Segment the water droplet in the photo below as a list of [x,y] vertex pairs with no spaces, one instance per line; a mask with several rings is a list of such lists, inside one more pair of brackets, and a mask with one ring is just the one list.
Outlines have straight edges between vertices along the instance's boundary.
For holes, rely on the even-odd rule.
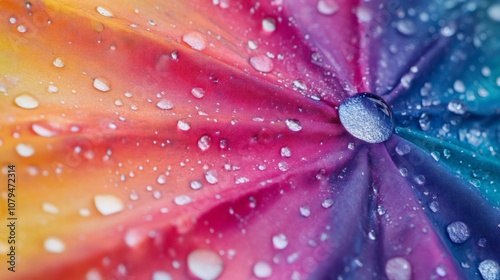
[[408,19],[402,19],[404,20],[399,20],[396,24],[396,29],[402,34],[406,36],[411,36],[415,34],[417,30],[417,28],[414,22]]
[[266,18],[262,20],[262,29],[266,32],[274,32],[276,29],[276,23],[274,19],[270,18]]
[[105,78],[99,77],[101,78],[95,78],[93,82],[93,87],[100,91],[105,92],[109,91],[111,89],[110,86],[110,82]]
[[201,98],[204,97],[205,93],[204,89],[197,87],[199,88],[193,88],[191,91],[192,95],[197,98]]
[[60,253],[64,252],[66,248],[65,244],[61,239],[54,237],[49,237],[51,238],[47,238],[44,242],[44,247],[47,252],[54,253]]
[[34,109],[38,107],[39,107],[39,101],[29,94],[28,94],[24,93],[26,94],[22,94],[16,97],[14,101],[16,105],[24,109]]
[[337,3],[333,0],[319,0],[317,3],[317,9],[320,14],[327,15],[331,15],[335,13],[339,10],[339,7]]
[[206,181],[210,184],[216,184],[218,181],[217,174],[215,170],[209,170],[205,172],[205,177]]
[[429,205],[430,210],[435,213],[439,210],[439,203],[436,201],[432,201]]
[[291,151],[289,147],[282,147],[280,151],[281,156],[284,157],[288,158],[291,157]]
[[186,195],[180,195],[174,198],[174,203],[177,205],[182,206],[191,203],[193,201],[192,198]]
[[382,98],[370,93],[360,93],[344,100],[339,108],[339,115],[341,123],[348,132],[355,137],[369,143],[380,143],[385,141],[392,135],[394,127],[394,122],[392,112],[390,108]]
[[420,128],[424,131],[428,131],[430,128],[430,116],[426,113],[422,113],[420,117],[419,118],[419,122]]
[[20,24],[19,26],[18,24],[17,31],[21,33],[25,33],[27,30],[27,28],[23,25]]
[[264,261],[259,261],[255,263],[253,267],[253,272],[255,276],[256,277],[261,279],[270,277],[272,274],[272,268],[270,264]]
[[42,137],[52,137],[57,135],[58,134],[56,130],[51,126],[49,124],[41,123],[33,123],[32,126],[32,130],[38,135]]
[[279,170],[285,172],[289,170],[289,167],[287,163],[285,162],[279,162],[278,165]]
[[160,175],[159,175],[157,179],[157,183],[161,185],[165,184],[167,180],[167,176],[163,174],[162,174]]
[[301,206],[299,209],[299,211],[301,215],[301,216],[305,217],[309,217],[311,213],[311,211],[309,207],[307,206]]
[[54,62],[53,60],[53,65],[56,67],[61,68],[65,66],[64,60],[60,58],[55,58]]
[[488,15],[492,21],[500,22],[500,5],[499,3],[495,3],[490,6],[487,11]]
[[31,157],[35,152],[34,146],[27,144],[20,143],[16,145],[15,149],[19,156],[24,157]]
[[395,151],[396,151],[398,155],[402,156],[407,154],[410,153],[411,149],[409,145],[405,143],[401,143],[396,146]]
[[59,209],[53,204],[52,203],[44,202],[42,205],[42,207],[43,211],[44,211],[51,214],[57,214],[59,213]]
[[460,101],[456,100],[453,100],[448,103],[447,109],[451,112],[456,114],[461,115],[465,114],[467,111],[467,109],[465,105]]
[[322,203],[322,207],[326,209],[331,207],[332,206],[334,202],[333,199],[325,199]]
[[203,151],[205,151],[209,149],[211,145],[212,140],[210,136],[206,135],[203,135],[198,141],[197,143],[199,148]]
[[101,6],[97,6],[96,9],[97,12],[101,15],[107,17],[113,17],[113,13],[107,9]]
[[217,279],[223,271],[224,263],[221,257],[216,253],[210,250],[204,249],[198,249],[190,253],[187,258],[187,265],[189,270],[194,276],[199,278],[203,280],[210,280]]
[[172,276],[167,272],[163,271],[155,271],[152,276],[152,280],[173,280]]
[[[478,269],[481,275],[484,280],[500,280],[500,265],[496,262],[490,259],[488,259],[483,261],[479,264]],[[499,7],[498,16],[500,17],[500,5],[498,5]],[[499,19],[500,22],[500,18]]]
[[288,119],[284,122],[286,122],[286,124],[291,131],[297,132],[302,130],[302,126],[300,122],[298,120],[292,119]]
[[410,280],[411,278],[411,266],[409,262],[405,259],[401,257],[396,257],[387,261],[385,268],[385,272],[389,280]]
[[182,39],[185,43],[186,43],[192,48],[196,50],[201,51],[205,49],[206,47],[206,43],[203,35],[197,32],[191,32],[186,34],[185,34]]
[[459,93],[464,93],[466,88],[465,87],[465,83],[464,85],[463,81],[459,80],[455,80],[454,84],[453,85],[454,90]]
[[189,123],[186,122],[182,120],[180,120],[177,122],[177,126],[179,130],[186,131],[190,130],[190,126]]
[[163,100],[158,101],[156,105],[159,108],[163,110],[169,110],[173,108],[173,105],[171,101],[165,99],[161,99]]
[[123,201],[119,198],[113,195],[95,195],[94,198],[94,203],[99,213],[100,213],[105,216],[113,214],[120,212],[124,210],[124,205]]
[[286,248],[288,245],[288,240],[286,236],[282,233],[279,234],[272,237],[272,241],[274,248],[281,250]]
[[196,190],[200,189],[204,186],[203,185],[201,181],[194,180],[190,182],[190,185],[191,189]]
[[249,61],[250,65],[256,70],[262,72],[267,73],[272,71],[274,66],[273,62],[270,58],[265,55],[258,55],[250,58]]
[[468,227],[465,223],[458,221],[457,221],[448,225],[446,230],[452,242],[459,244],[464,243],[470,236],[470,232]]

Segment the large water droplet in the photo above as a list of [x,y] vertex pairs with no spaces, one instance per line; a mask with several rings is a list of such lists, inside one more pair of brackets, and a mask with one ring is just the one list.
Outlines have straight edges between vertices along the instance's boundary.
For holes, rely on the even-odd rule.
[[480,263],[478,268],[481,275],[484,280],[500,280],[500,265],[496,262],[490,259],[486,259],[488,260],[485,260]]
[[396,257],[387,261],[385,268],[385,272],[389,280],[410,280],[411,278],[411,266],[409,262],[405,259],[401,257]]
[[182,40],[194,49],[200,51],[204,50],[206,47],[206,43],[204,38],[203,35],[197,32],[192,32],[185,34],[182,39]]
[[58,238],[54,237],[49,237],[51,238],[47,238],[44,242],[44,246],[45,250],[51,253],[60,253],[64,252],[66,247],[63,241]]
[[324,15],[331,15],[335,13],[339,10],[339,7],[337,3],[333,0],[319,0],[317,4],[317,8],[318,12]]
[[254,56],[249,59],[249,62],[252,67],[258,71],[262,72],[267,73],[272,71],[274,66],[273,62],[270,58],[265,55],[256,55],[258,56]]
[[38,107],[39,107],[39,101],[32,96],[28,94],[22,94],[18,96],[17,96],[14,101],[16,105],[22,108],[27,109],[34,109]]
[[216,253],[210,250],[203,249],[199,249],[192,252],[188,255],[187,261],[187,265],[190,272],[196,277],[200,279],[206,280],[210,280],[217,279],[223,271],[223,267],[224,263],[221,257]]
[[406,19],[405,19],[398,21],[396,24],[396,29],[402,34],[407,36],[411,36],[415,34],[417,30],[417,28],[414,22],[410,20]]
[[452,242],[459,244],[464,243],[470,236],[470,232],[468,226],[464,223],[460,221],[456,221],[448,225],[447,228],[448,235]]
[[273,245],[275,248],[280,250],[285,249],[288,245],[288,241],[287,236],[281,233],[272,237],[272,241]]
[[270,277],[272,274],[272,268],[270,264],[264,261],[260,261],[256,262],[253,268],[253,272],[255,276],[256,277],[261,279]]
[[105,92],[109,91],[111,89],[110,84],[110,82],[105,78],[99,77],[101,78],[95,78],[93,82],[93,87],[100,91]]
[[35,151],[35,150],[33,146],[29,144],[20,143],[16,145],[15,149],[19,156],[24,157],[30,157],[34,155]]
[[98,211],[104,216],[114,214],[122,211],[125,207],[123,201],[119,198],[113,195],[97,195],[95,196],[94,197],[94,203]]
[[339,115],[341,123],[348,132],[355,137],[369,143],[380,143],[385,141],[392,135],[394,127],[394,122],[391,109],[383,99],[371,93],[360,93],[344,100],[339,108]]
[[492,21],[500,22],[500,4],[498,3],[494,4],[492,4],[488,9],[487,11],[488,15]]

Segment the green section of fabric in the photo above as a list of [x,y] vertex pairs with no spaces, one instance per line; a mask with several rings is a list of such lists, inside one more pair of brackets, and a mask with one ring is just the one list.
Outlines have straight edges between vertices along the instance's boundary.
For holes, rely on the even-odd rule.
[[469,149],[441,139],[427,135],[423,132],[415,131],[410,129],[397,127],[396,134],[417,145],[431,154],[435,160],[443,163],[459,176],[476,186],[481,193],[496,207],[500,207],[500,161],[498,158],[481,155]]

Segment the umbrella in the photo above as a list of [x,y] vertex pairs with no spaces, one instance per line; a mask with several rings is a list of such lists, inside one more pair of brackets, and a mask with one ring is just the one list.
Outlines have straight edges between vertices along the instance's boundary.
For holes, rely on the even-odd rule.
[[500,5],[491,1],[349,1],[345,0],[293,1],[80,1],[5,1],[0,4],[0,56],[1,126],[0,145],[3,183],[1,212],[3,227],[0,250],[4,258],[1,279],[336,279],[460,279],[500,279],[499,109],[500,87],[498,62]]

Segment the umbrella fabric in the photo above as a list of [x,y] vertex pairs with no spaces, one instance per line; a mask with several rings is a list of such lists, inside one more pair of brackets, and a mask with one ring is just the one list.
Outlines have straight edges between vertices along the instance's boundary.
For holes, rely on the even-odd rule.
[[[2,231],[0,251],[5,260],[0,275],[2,279],[345,279],[500,279],[500,161],[499,90],[500,5],[490,1],[304,1],[116,1],[25,1],[5,0],[0,3],[0,150],[3,179],[15,172],[15,190],[2,189],[2,200],[15,199],[14,211],[3,205],[0,212],[4,224],[16,217],[15,248],[8,241],[12,233]],[[392,109],[395,127],[393,136],[381,143],[368,143],[349,134],[340,121],[338,110],[344,99],[366,91],[382,97]]]

